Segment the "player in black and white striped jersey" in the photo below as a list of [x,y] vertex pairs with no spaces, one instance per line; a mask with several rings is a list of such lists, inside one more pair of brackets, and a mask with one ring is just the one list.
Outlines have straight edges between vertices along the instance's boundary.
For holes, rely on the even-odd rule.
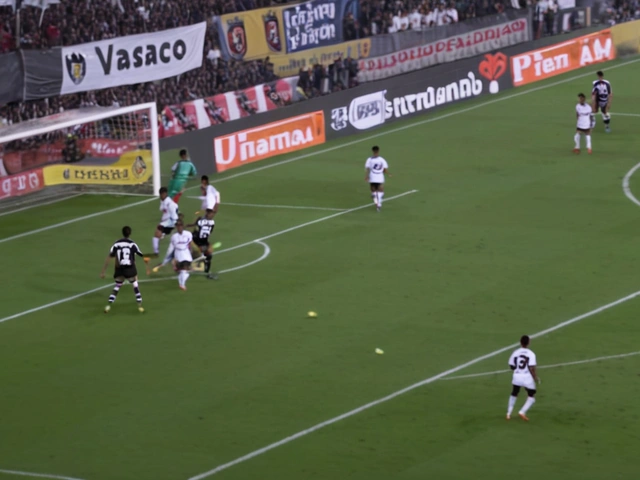
[[605,126],[605,131],[610,134],[610,110],[613,94],[610,82],[604,79],[604,75],[602,71],[598,71],[597,74],[598,79],[593,82],[592,93],[592,103],[593,115],[591,121],[591,128],[595,128],[595,114],[600,110]]
[[[108,299],[108,304],[104,310],[106,314],[111,310],[111,304],[115,302],[120,289],[126,280],[132,283],[139,312],[144,312],[142,305],[142,298],[138,283],[137,270],[134,257],[138,256],[142,257],[146,263],[148,262],[135,242],[130,239],[132,230],[128,225],[122,228],[123,238],[116,241],[112,246],[106,259],[102,270],[100,276],[104,278],[106,270],[112,258],[115,258],[115,268],[114,275],[115,285],[113,290]],[[147,268],[147,274],[149,274],[148,266]]]
[[213,253],[213,247],[210,242],[210,236],[212,233],[215,226],[215,222],[214,218],[215,212],[211,209],[207,209],[205,216],[197,218],[193,224],[187,225],[187,227],[195,227],[193,234],[193,241],[203,255],[205,259],[204,271],[207,275],[207,279],[218,279],[217,275],[210,272],[211,264]]

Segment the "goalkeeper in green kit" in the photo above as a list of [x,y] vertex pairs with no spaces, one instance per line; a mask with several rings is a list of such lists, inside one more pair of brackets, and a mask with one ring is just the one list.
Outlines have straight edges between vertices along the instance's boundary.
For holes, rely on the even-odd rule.
[[168,186],[168,196],[172,198],[177,204],[184,190],[184,187],[188,179],[197,175],[196,167],[191,161],[188,156],[187,150],[182,149],[179,154],[181,159],[172,166],[172,177]]

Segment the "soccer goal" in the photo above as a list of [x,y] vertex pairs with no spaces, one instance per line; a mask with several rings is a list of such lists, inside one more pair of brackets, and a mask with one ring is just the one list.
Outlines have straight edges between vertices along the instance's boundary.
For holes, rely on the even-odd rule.
[[11,210],[15,207],[29,203],[55,200],[69,195],[87,193],[110,193],[122,195],[157,195],[161,185],[157,108],[155,102],[125,107],[86,107],[11,125],[0,128],[0,210]]

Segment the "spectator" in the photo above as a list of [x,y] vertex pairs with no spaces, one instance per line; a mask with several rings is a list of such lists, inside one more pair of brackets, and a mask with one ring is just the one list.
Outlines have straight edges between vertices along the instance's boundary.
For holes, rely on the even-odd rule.
[[418,9],[417,6],[409,16],[409,22],[412,30],[421,30],[422,26],[422,18],[423,16],[421,12],[422,9]]

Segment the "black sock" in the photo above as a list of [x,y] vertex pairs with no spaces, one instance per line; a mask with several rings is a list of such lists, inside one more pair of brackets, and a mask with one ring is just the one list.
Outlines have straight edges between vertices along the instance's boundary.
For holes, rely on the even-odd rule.
[[209,273],[210,271],[212,259],[212,255],[206,255],[205,260],[205,265],[204,269],[205,273]]
[[604,122],[605,125],[609,125],[610,121],[610,119],[605,119]]
[[115,284],[114,288],[110,296],[109,297],[108,302],[111,303],[115,302],[116,298],[121,287],[123,283],[121,282],[116,281]]

